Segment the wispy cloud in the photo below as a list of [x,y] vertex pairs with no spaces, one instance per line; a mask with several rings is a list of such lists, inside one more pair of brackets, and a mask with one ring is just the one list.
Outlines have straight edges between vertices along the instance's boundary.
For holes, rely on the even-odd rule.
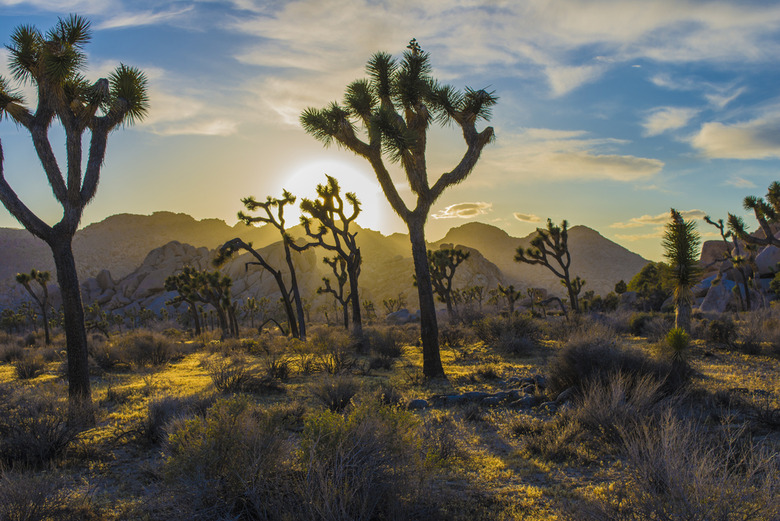
[[659,107],[651,112],[642,124],[645,136],[655,136],[671,130],[679,129],[686,126],[690,120],[698,114],[698,110],[689,108],[673,107]]
[[515,219],[522,222],[534,223],[542,221],[539,217],[533,214],[527,214],[516,212],[513,215]]
[[[631,218],[626,222],[621,222],[613,223],[609,228],[618,228],[622,229],[639,227],[651,225],[656,225],[666,223],[670,221],[670,212],[665,212],[657,215],[645,215],[638,217]],[[703,219],[706,214],[706,212],[696,209],[691,210],[685,210],[679,212],[684,219],[692,220],[693,219]]]
[[725,185],[732,186],[739,188],[755,188],[757,185],[751,181],[742,177],[738,176],[733,176],[724,182]]
[[487,213],[492,210],[492,203],[484,202],[464,202],[451,205],[440,211],[431,215],[435,219],[460,218],[473,218]]
[[701,93],[710,106],[719,109],[723,109],[747,90],[744,86],[740,86],[733,82],[722,85],[707,81],[686,77],[672,77],[666,74],[657,74],[650,81],[657,86],[671,90],[695,92]]
[[492,180],[497,176],[503,179],[507,177],[531,179],[570,179],[587,180],[604,179],[627,182],[649,179],[662,170],[665,164],[657,159],[617,154],[617,150],[625,141],[606,138],[590,138],[582,131],[552,131],[545,129],[527,129],[519,134],[504,135],[501,143],[506,143],[486,152],[482,161],[481,171],[490,173],[481,177]]
[[181,9],[158,12],[149,11],[133,12],[129,12],[117,14],[103,21],[96,26],[97,29],[119,29],[163,23],[180,18],[184,14],[193,10],[194,6],[189,6]]
[[120,2],[113,0],[0,0],[0,6],[16,6],[23,5],[42,10],[56,12],[76,12],[87,15],[105,12],[119,7]]
[[647,233],[635,234],[615,234],[615,237],[620,240],[631,242],[650,239],[654,239],[659,238],[663,236],[664,228],[662,227],[657,227],[652,231]]

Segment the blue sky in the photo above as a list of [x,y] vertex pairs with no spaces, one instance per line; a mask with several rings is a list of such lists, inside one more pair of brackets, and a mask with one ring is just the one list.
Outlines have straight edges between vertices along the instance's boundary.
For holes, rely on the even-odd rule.
[[[525,236],[548,219],[586,225],[650,259],[661,259],[660,232],[671,206],[693,219],[739,213],[744,195],[762,195],[778,175],[780,157],[780,6],[777,2],[637,1],[620,0],[430,1],[385,0],[217,1],[173,2],[110,0],[0,0],[0,33],[4,44],[17,24],[33,24],[44,31],[72,11],[90,18],[95,33],[89,47],[89,79],[106,76],[120,61],[144,69],[150,81],[151,109],[147,121],[112,133],[98,196],[86,211],[82,226],[119,212],[185,211],[197,218],[217,217],[233,224],[243,196],[280,195],[283,186],[304,197],[328,172],[357,193],[364,205],[363,225],[388,233],[405,229],[381,196],[368,164],[337,148],[326,149],[302,131],[296,118],[306,106],[322,107],[341,98],[348,82],[364,76],[364,64],[374,51],[384,50],[399,56],[413,36],[431,56],[436,77],[457,87],[490,88],[500,97],[492,121],[497,136],[468,180],[442,195],[427,225],[428,239],[439,239],[448,228],[474,220],[495,224],[515,236]],[[0,123],[7,178],[33,209],[52,223],[60,218],[28,136],[9,121]],[[455,165],[465,147],[452,127],[433,131],[429,144],[431,179]],[[9,214],[1,210],[0,226],[19,227]],[[0,50],[0,73],[7,77],[7,53]],[[699,220],[700,231],[715,230]],[[52,138],[63,141],[56,127]]]

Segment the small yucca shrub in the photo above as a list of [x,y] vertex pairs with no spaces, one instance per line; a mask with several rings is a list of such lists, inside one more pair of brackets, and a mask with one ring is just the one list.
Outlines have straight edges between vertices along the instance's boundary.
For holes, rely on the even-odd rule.
[[672,360],[676,363],[681,363],[686,360],[687,352],[690,345],[690,337],[684,329],[676,327],[669,330],[666,336],[666,344],[671,354]]

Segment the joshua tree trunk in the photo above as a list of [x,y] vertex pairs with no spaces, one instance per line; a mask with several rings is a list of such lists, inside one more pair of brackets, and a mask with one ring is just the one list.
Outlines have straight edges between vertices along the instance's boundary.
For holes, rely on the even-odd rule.
[[677,302],[675,308],[675,327],[680,328],[686,331],[690,331],[690,326],[692,310],[690,302],[687,298]]
[[[428,261],[424,230],[425,219],[414,216],[407,221],[417,282],[421,322],[421,338],[423,346],[423,373],[429,378],[445,377],[438,347],[438,327],[436,317],[435,303]],[[426,211],[423,215],[427,215]]]
[[305,316],[297,280],[296,271],[294,267],[290,250],[289,241],[286,237],[283,241],[285,250],[286,260],[290,274],[290,281],[298,319],[298,334],[296,335],[301,341],[306,341],[306,327]]
[[356,338],[361,339],[363,335],[362,320],[362,315],[360,305],[358,279],[361,266],[361,259],[360,250],[358,249],[356,254],[357,260],[349,263],[348,277],[350,288],[350,296],[352,308],[352,333]]
[[89,376],[87,340],[84,324],[84,314],[74,256],[72,252],[71,237],[64,234],[55,236],[50,244],[53,254],[57,274],[58,282],[61,292],[64,317],[64,328],[66,337],[67,369],[71,405],[78,408],[91,404],[91,392]]
[[184,301],[188,303],[190,312],[193,318],[194,323],[195,335],[198,336],[202,334],[202,331],[200,321],[199,312],[197,308],[197,304],[195,302],[188,300]]

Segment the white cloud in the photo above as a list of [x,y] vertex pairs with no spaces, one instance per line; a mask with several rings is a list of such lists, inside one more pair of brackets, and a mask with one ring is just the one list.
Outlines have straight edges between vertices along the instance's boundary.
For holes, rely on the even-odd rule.
[[516,220],[523,222],[533,223],[541,221],[540,217],[533,214],[525,214],[517,212],[513,213],[513,215]]
[[645,130],[644,136],[655,136],[671,130],[675,130],[686,126],[690,120],[698,114],[698,110],[689,108],[671,107],[659,107],[651,112],[642,124]]
[[458,218],[471,218],[486,214],[487,213],[492,210],[492,203],[484,202],[464,202],[451,205],[442,210],[431,215],[435,219]]
[[118,2],[113,0],[0,0],[0,6],[15,6],[24,5],[32,8],[56,12],[77,12],[81,14],[88,15],[100,13],[109,11],[118,7]]
[[729,124],[714,122],[705,123],[696,134],[690,138],[691,145],[698,149],[708,158],[735,159],[757,159],[780,158],[780,114],[775,114],[745,122]]
[[629,182],[649,179],[662,170],[665,163],[656,159],[617,154],[615,150],[623,141],[612,139],[587,138],[585,133],[577,131],[552,131],[544,129],[527,129],[519,134],[511,135],[502,135],[500,143],[507,143],[486,151],[481,159],[480,170],[491,174],[480,176],[486,180],[494,181],[496,176],[502,179],[511,178],[555,180],[560,179],[593,180],[602,179]]
[[662,227],[657,227],[651,232],[640,234],[615,234],[615,238],[626,241],[631,242],[649,239],[654,239],[659,238],[663,236],[664,228]]
[[193,5],[182,9],[159,12],[146,11],[131,13],[130,12],[117,14],[105,20],[96,26],[97,29],[117,29],[162,23],[179,18],[180,16],[193,10]]
[[545,69],[548,82],[552,90],[553,96],[562,96],[584,84],[598,78],[604,72],[604,67],[592,66],[578,66],[574,67],[568,66],[553,66]]
[[[622,229],[640,227],[651,225],[656,225],[668,222],[670,219],[670,211],[655,215],[645,215],[638,217],[631,218],[626,222],[620,222],[614,223],[609,227]],[[686,210],[678,212],[684,219],[689,220],[703,219],[706,214],[703,210],[694,209],[692,210]],[[623,239],[625,236],[621,236]]]

